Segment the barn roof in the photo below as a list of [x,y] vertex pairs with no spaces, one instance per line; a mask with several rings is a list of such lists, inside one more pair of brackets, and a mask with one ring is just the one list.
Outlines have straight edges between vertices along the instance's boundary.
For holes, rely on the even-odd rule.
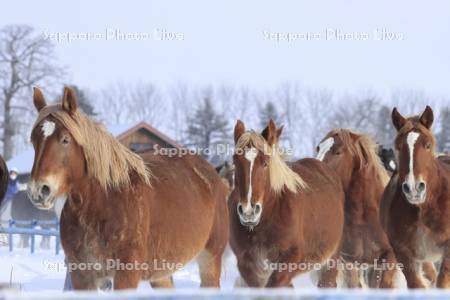
[[[176,148],[181,148],[182,146],[172,139],[168,137],[164,134],[155,128],[144,122],[141,122],[135,125],[115,125],[107,126],[108,131],[112,134],[118,139],[121,139],[137,131],[137,130],[144,129],[170,145]],[[14,168],[18,169],[19,174],[27,174],[31,172],[32,167],[34,159],[34,149],[30,148],[9,159],[7,163],[9,169]]]

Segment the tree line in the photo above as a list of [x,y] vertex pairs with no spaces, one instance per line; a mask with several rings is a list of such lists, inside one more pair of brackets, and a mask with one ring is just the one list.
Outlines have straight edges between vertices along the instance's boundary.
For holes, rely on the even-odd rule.
[[[390,115],[394,105],[405,115],[421,112],[427,104],[434,108],[436,116],[434,128],[438,151],[450,151],[450,100],[413,89],[396,90],[387,95],[368,90],[344,94],[325,89],[310,88],[295,81],[282,83],[271,89],[263,90],[243,85],[212,84],[196,86],[185,83],[177,83],[170,86],[159,86],[150,82],[115,82],[97,90],[83,89],[75,83],[65,81],[70,70],[58,61],[54,46],[50,40],[44,39],[29,26],[11,25],[0,29],[0,126],[0,149],[6,160],[29,146],[29,131],[35,118],[35,113],[31,103],[31,87],[40,86],[56,100],[63,85],[71,85],[78,94],[81,109],[95,118],[108,124],[131,124],[144,121],[165,132],[185,146],[195,148],[213,148],[219,144],[232,144],[232,129],[236,120],[241,119],[255,129],[262,129],[270,118],[285,128],[281,144],[292,149],[295,157],[313,156],[318,143],[329,130],[336,127],[343,127],[369,134],[379,143],[388,147],[392,147],[395,132],[391,124]],[[228,158],[212,153],[206,158],[216,164]]]

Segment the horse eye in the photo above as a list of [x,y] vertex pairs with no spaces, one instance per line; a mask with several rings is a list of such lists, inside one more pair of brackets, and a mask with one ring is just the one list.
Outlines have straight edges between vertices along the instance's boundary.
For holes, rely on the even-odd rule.
[[426,143],[425,147],[426,147],[427,150],[430,150],[431,148],[431,143]]
[[61,143],[64,145],[66,145],[70,143],[70,137],[66,135],[64,135],[61,140]]

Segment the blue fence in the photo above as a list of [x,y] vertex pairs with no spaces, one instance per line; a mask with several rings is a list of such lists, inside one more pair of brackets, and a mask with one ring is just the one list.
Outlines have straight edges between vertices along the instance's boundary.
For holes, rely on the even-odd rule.
[[[33,253],[35,252],[35,241],[37,235],[42,236],[50,237],[54,236],[56,241],[55,244],[55,252],[57,256],[60,251],[60,243],[59,222],[58,220],[44,221],[39,221],[33,220],[29,221],[9,220],[1,223],[0,232],[8,235],[9,251],[13,251],[13,234],[24,234],[29,235],[31,240],[30,245],[30,252]],[[37,227],[43,225],[49,226],[53,226],[57,229],[42,229]],[[17,227],[18,224],[22,227]]]

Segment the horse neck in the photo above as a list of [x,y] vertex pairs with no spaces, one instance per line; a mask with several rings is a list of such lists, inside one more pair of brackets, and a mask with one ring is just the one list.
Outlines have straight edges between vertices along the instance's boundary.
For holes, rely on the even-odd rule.
[[380,202],[382,194],[385,188],[385,184],[383,182],[380,174],[378,174],[374,168],[362,168],[364,169],[354,171],[351,178],[350,183],[346,188],[344,185],[344,190],[347,195],[351,195],[355,191],[364,191],[365,199],[370,199],[366,196],[371,195],[374,201]]
[[264,203],[262,220],[260,221],[264,222],[271,223],[271,220],[276,220],[276,218],[273,218],[274,214],[277,214],[284,205],[288,205],[288,199],[287,199],[291,193],[291,192],[287,191],[278,193],[275,193],[271,188],[265,195],[264,200],[263,198]]
[[[447,172],[442,164],[439,160],[435,159],[432,172],[429,173],[433,175],[431,175],[427,183],[428,187],[428,194],[427,200],[424,206],[424,209],[439,209],[440,204],[447,205],[448,199],[450,195],[450,191],[448,187],[450,183],[450,173]],[[445,203],[441,203],[442,200]]]
[[103,189],[97,180],[89,178],[86,178],[79,183],[74,185],[70,194],[67,200],[70,204],[64,206],[74,210],[74,212],[80,215],[84,215],[91,214],[100,215],[106,212],[106,210],[112,205],[105,202],[110,201],[114,198],[114,193]]

